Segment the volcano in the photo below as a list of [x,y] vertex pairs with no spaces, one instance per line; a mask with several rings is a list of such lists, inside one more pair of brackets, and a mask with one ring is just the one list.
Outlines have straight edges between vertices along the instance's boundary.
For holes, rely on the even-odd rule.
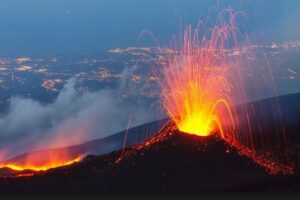
[[[117,150],[113,149],[108,150],[100,155],[88,155],[82,161],[66,166],[50,169],[46,171],[35,172],[29,176],[15,177],[13,170],[4,169],[8,175],[0,179],[0,192],[7,192],[131,192],[180,192],[227,191],[299,191],[300,178],[299,171],[299,138],[300,124],[299,118],[300,104],[300,94],[285,95],[278,98],[283,110],[283,116],[287,125],[289,155],[295,166],[294,174],[271,174],[253,160],[242,154],[235,148],[227,143],[217,134],[204,137],[182,133],[176,129],[174,124],[170,123],[157,132],[158,125],[166,122],[154,122],[146,125],[147,129],[153,126],[153,131],[148,138],[139,143],[135,143],[131,138],[145,127],[141,126],[127,131],[129,140],[126,148]],[[102,149],[100,145],[91,146],[109,140],[105,139],[94,141],[68,148],[78,149],[91,148],[90,152]],[[270,99],[250,103],[252,106],[265,104],[266,108]],[[121,133],[109,138],[121,138]],[[274,119],[266,118],[265,120],[275,123]],[[25,170],[24,174],[33,173]],[[15,158],[20,160],[23,156]]]

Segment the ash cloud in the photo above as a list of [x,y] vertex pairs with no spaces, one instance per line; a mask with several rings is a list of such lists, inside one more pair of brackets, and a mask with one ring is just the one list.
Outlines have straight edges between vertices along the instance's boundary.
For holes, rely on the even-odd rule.
[[[151,112],[148,105],[143,101],[126,101],[121,96],[126,84],[126,78],[122,78],[119,89],[113,91],[106,89],[95,92],[87,92],[83,93],[76,89],[76,83],[81,80],[72,77],[67,83],[59,94],[55,101],[49,104],[43,104],[36,100],[19,97],[11,97],[8,113],[3,114],[0,118],[0,160],[4,160],[23,153],[41,149],[66,146],[81,143],[91,139],[100,138],[113,134],[126,129],[130,115],[131,117],[131,127],[156,119],[156,112]],[[123,75],[127,76],[131,73],[126,69]]]

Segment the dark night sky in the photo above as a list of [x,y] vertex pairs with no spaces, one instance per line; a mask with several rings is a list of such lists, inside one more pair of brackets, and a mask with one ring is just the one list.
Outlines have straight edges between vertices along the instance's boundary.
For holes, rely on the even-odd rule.
[[[205,18],[208,13],[208,9],[218,2],[215,0],[155,0],[153,1],[145,0],[28,0],[0,0],[0,56],[11,55],[33,55],[39,53],[50,54],[79,53],[100,52],[108,48],[138,45],[155,45],[154,40],[146,36],[139,40],[139,36],[142,31],[146,29],[152,31],[161,44],[167,44],[173,34],[178,34],[182,25],[191,24],[195,25],[200,20]],[[248,19],[245,23],[248,33],[256,41],[261,41],[292,39],[299,39],[300,28],[298,20],[299,18],[300,2],[295,0],[225,0],[218,3],[223,7],[232,7],[236,9],[244,11],[247,15]]]

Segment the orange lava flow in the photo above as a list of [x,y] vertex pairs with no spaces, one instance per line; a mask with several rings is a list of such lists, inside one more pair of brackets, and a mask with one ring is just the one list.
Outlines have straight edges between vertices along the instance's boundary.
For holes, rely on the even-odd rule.
[[[245,63],[237,57],[231,57],[228,55],[238,55],[240,51],[237,41],[240,36],[237,28],[235,24],[236,17],[238,13],[230,9],[222,11],[213,26],[207,28],[204,22],[199,23],[198,28],[192,29],[190,25],[186,29],[179,45],[174,41],[172,50],[167,53],[166,61],[162,66],[162,79],[160,83],[162,94],[163,106],[172,120],[180,131],[188,134],[192,134],[204,137],[216,132],[228,143],[236,148],[240,153],[249,157],[272,173],[278,173],[280,172],[290,174],[294,170],[287,164],[281,164],[273,153],[274,149],[282,148],[280,153],[285,152],[285,137],[284,126],[281,122],[280,106],[276,100],[271,102],[272,110],[267,112],[265,105],[260,105],[259,109],[253,107],[246,104],[240,105],[238,109],[237,104],[249,102],[249,98],[246,89],[246,84],[252,85],[257,91],[257,96],[260,96],[260,90],[256,79],[245,79],[251,68],[241,69]],[[273,124],[256,120],[255,116],[265,116],[265,113],[275,116],[279,123]],[[265,82],[274,96],[276,96],[276,91],[273,78],[270,70],[262,76],[270,78]],[[288,162],[286,158],[283,155],[283,162]],[[261,76],[263,72],[258,72],[258,76]]]
[[292,174],[294,173],[294,169],[292,166],[283,164],[276,161],[271,158],[267,158],[263,155],[261,155],[254,151],[254,150],[247,147],[243,145],[236,140],[230,137],[226,137],[225,141],[233,147],[237,149],[239,153],[248,157],[255,161],[258,164],[263,167],[271,174],[276,174],[280,173],[287,174]]
[[0,168],[9,168],[16,171],[30,170],[35,171],[45,171],[49,169],[73,164],[74,163],[81,161],[83,156],[69,157],[64,154],[56,155],[50,152],[45,152],[47,153],[34,153],[31,155],[26,156],[26,158],[21,160],[11,161],[5,162],[7,163],[2,163],[0,164]]

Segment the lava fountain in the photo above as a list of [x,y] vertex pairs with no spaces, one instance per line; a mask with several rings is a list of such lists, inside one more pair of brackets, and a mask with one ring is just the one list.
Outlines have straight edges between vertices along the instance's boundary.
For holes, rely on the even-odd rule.
[[[233,88],[231,83],[228,78],[230,68],[226,60],[226,51],[225,46],[230,35],[234,33],[232,24],[222,24],[221,26],[217,26],[209,32],[210,38],[204,37],[199,40],[200,28],[192,30],[191,26],[187,27],[184,33],[182,46],[179,49],[175,47],[173,52],[168,57],[167,63],[163,68],[163,72],[164,82],[161,82],[163,100],[163,104],[170,117],[175,123],[180,131],[190,134],[195,134],[201,136],[209,136],[214,130],[219,129],[223,136],[224,132],[222,122],[225,118],[230,119],[233,125],[235,125],[234,117],[231,108],[232,102],[232,98],[230,94]],[[201,22],[199,26],[204,25]]]
[[[246,88],[246,84],[251,84],[256,90],[258,96],[259,89],[256,78],[246,80],[245,71],[253,70],[251,68],[243,67],[246,63],[238,57],[231,56],[241,53],[241,49],[238,45],[238,39],[243,36],[236,26],[236,18],[242,12],[236,12],[231,9],[225,9],[218,16],[212,27],[206,24],[213,24],[201,21],[195,30],[189,25],[185,30],[179,46],[176,39],[173,40],[171,50],[167,53],[166,60],[162,66],[162,80],[159,82],[162,89],[162,95],[163,105],[169,116],[180,131],[189,134],[194,134],[200,136],[208,136],[214,133],[218,133],[226,142],[235,147],[242,154],[251,158],[272,173],[292,173],[292,167],[288,165],[279,162],[272,149],[276,145],[272,143],[274,135],[281,135],[278,137],[279,143],[284,143],[284,129],[281,123],[277,129],[283,132],[270,134],[269,128],[271,125],[261,121],[255,120],[255,115],[265,111],[264,106],[259,110],[253,110],[254,108],[246,104],[242,104],[250,101]],[[275,99],[272,103],[272,113],[270,113],[280,120],[280,108]],[[274,97],[276,93],[274,82],[268,81],[270,91],[273,91]],[[266,78],[269,74],[268,80],[272,80],[272,75],[269,70],[267,75],[264,71]]]

